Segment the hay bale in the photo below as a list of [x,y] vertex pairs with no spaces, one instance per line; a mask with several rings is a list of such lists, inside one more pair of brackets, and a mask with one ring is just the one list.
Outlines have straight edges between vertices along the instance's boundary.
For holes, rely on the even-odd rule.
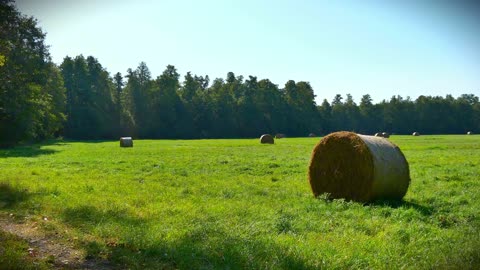
[[401,199],[406,194],[410,181],[408,162],[398,147],[389,141],[378,137],[361,135],[345,131],[332,133],[325,137],[314,147],[309,166],[309,180],[314,196],[329,193],[331,198],[343,198],[363,202],[368,202],[378,199]]
[[472,135],[473,134],[470,130],[469,132],[468,130],[467,135]]
[[386,132],[378,132],[377,134],[376,132],[374,136],[376,137],[389,138],[390,136],[390,134]]
[[269,134],[263,134],[260,138],[260,143],[263,144],[274,144],[274,138]]
[[121,137],[120,140],[120,147],[133,147],[133,141],[132,137]]
[[277,133],[275,136],[276,139],[281,139],[286,137],[286,135],[285,134]]
[[311,133],[307,136],[310,137],[317,137],[316,134],[312,133]]
[[418,132],[413,132],[412,135],[415,136],[420,136],[420,133]]

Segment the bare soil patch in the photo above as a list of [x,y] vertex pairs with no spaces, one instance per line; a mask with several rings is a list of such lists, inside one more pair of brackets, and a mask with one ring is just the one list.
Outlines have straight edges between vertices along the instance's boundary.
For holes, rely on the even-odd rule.
[[47,261],[56,269],[113,269],[113,266],[106,260],[99,261],[88,257],[85,251],[74,246],[74,239],[66,239],[57,232],[46,232],[40,227],[49,221],[46,216],[40,221],[33,221],[28,218],[17,219],[13,214],[6,216],[0,216],[0,230],[17,236],[24,240],[28,243],[29,248],[25,251],[25,255],[35,259]]

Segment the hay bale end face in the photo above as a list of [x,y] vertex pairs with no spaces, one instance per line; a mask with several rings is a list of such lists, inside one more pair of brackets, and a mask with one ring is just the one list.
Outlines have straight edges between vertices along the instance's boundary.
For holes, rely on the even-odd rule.
[[286,137],[286,135],[285,134],[277,133],[275,136],[276,139],[281,139]]
[[416,132],[413,132],[412,135],[415,136],[420,136],[420,133]]
[[368,202],[380,199],[401,199],[406,194],[410,181],[408,162],[399,148],[389,141],[379,137],[360,135],[350,132],[335,132],[325,137],[314,147],[310,162],[308,176],[314,197],[328,192],[331,198],[342,198],[362,202]]
[[133,141],[132,137],[121,137],[120,140],[120,147],[133,147]]
[[469,132],[468,130],[467,135],[472,135],[473,134],[470,130]]
[[375,133],[375,135],[373,136],[378,137],[382,137],[382,133]]
[[265,134],[260,137],[260,143],[263,144],[274,144],[274,138],[269,134]]

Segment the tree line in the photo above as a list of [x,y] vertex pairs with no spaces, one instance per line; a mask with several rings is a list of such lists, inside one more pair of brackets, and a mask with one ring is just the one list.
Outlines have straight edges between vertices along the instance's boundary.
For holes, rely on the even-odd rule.
[[45,35],[34,18],[24,16],[17,11],[11,0],[1,0],[0,8],[0,145],[7,146],[23,141],[41,140],[61,136],[71,139],[113,139],[122,136],[132,136],[138,138],[231,138],[256,137],[264,133],[283,133],[289,136],[305,136],[310,133],[325,134],[339,130],[348,130],[366,134],[384,131],[400,134],[409,134],[415,131],[425,134],[480,132],[480,99],[473,94],[464,94],[459,97],[421,96],[414,100],[399,96],[374,104],[370,95],[364,95],[358,105],[348,93],[345,97],[337,93],[331,101],[324,100],[320,105],[316,104],[313,88],[308,82],[289,80],[281,87],[267,79],[259,79],[254,76],[242,77],[230,72],[223,78],[210,79],[208,75],[200,76],[188,72],[182,79],[174,66],[168,65],[161,75],[153,78],[147,64],[142,61],[136,69],[128,69],[125,74],[117,73],[112,76],[94,56],[65,57],[59,66],[54,64],[44,43]]

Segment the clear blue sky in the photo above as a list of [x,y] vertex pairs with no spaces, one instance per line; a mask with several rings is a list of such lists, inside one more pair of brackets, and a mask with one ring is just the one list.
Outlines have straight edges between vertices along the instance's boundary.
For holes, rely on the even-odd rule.
[[428,0],[361,0],[290,1],[284,0],[250,0],[236,1],[214,0],[157,0],[104,1],[52,0],[17,0],[17,6],[22,13],[36,17],[47,36],[46,41],[54,62],[60,63],[65,56],[92,55],[112,74],[120,71],[123,75],[128,68],[136,68],[140,61],[145,61],[155,78],[170,64],[174,65],[183,77],[187,71],[200,75],[224,78],[229,70],[239,75],[267,78],[282,87],[288,79],[311,82],[319,104],[325,98],[331,102],[335,94],[352,94],[357,104],[363,94],[370,93],[376,103],[397,94],[415,98],[421,95],[438,95],[470,93],[480,95],[480,5],[468,1]]

